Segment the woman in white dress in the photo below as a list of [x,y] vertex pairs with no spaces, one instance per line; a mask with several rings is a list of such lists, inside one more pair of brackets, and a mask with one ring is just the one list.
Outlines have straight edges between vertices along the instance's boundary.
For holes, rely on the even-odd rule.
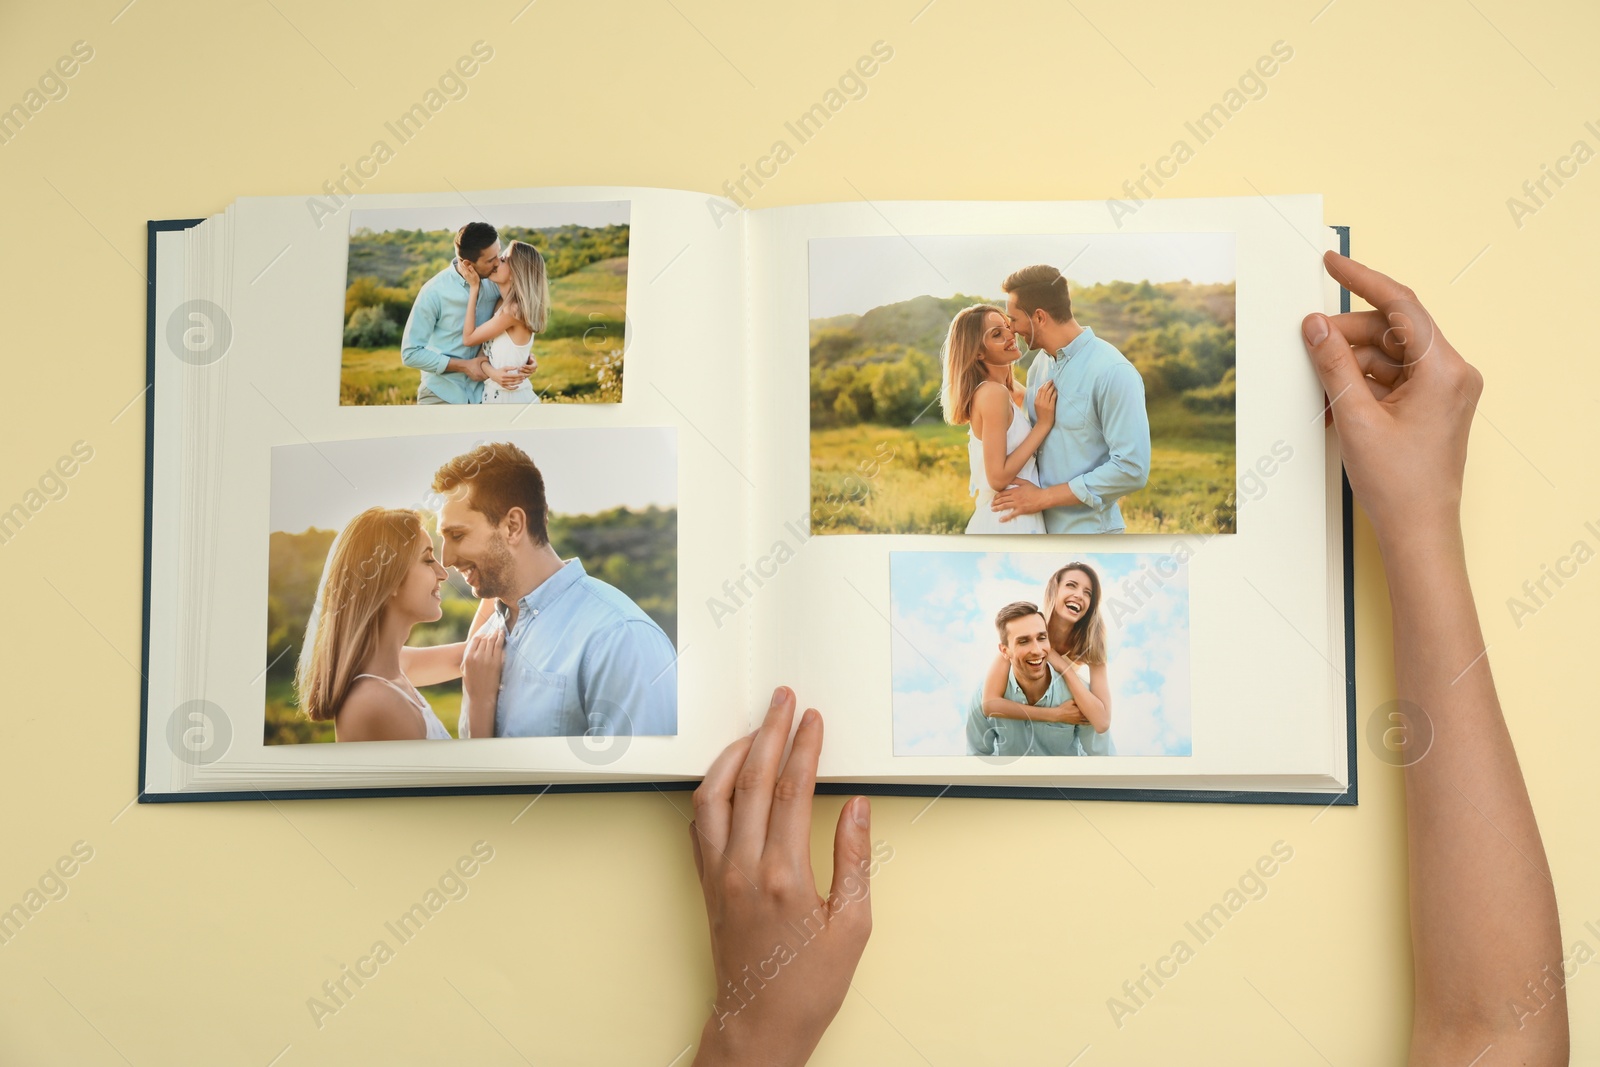
[[[537,248],[525,242],[513,240],[507,245],[495,271],[489,277],[504,294],[493,314],[482,326],[475,326],[479,282],[477,273],[469,263],[461,273],[468,285],[468,302],[461,339],[465,345],[482,345],[492,368],[502,371],[525,367],[530,377],[539,364],[530,354],[535,336],[546,327],[550,302],[545,263]],[[526,377],[510,388],[491,377],[484,382],[482,404],[536,404],[540,401]]]
[[[418,648],[404,644],[415,624],[437,621],[442,616],[441,587],[447,573],[435,559],[433,544],[416,511],[373,507],[356,516],[337,537],[326,564],[296,670],[295,685],[299,707],[314,721],[334,721],[337,741],[420,739],[451,739],[450,733],[415,687],[463,678],[464,704],[486,700],[498,690],[504,651],[500,632],[479,641]],[[475,631],[487,617],[490,601],[484,601],[471,627]]]
[[1102,590],[1098,572],[1088,563],[1073,561],[1057,569],[1046,582],[1042,611],[1050,643],[1045,657],[1065,682],[1071,699],[1055,708],[1031,706],[1004,699],[1010,661],[998,654],[985,679],[983,711],[992,718],[1027,719],[1042,722],[1074,724],[1078,746],[1082,755],[1116,755],[1111,736],[1111,692],[1108,675],[1106,626],[1100,610]]
[[947,423],[969,426],[969,493],[975,495],[975,510],[964,531],[969,534],[1020,534],[1045,532],[1042,514],[1022,515],[1005,521],[991,507],[994,495],[1020,479],[1040,484],[1034,455],[1054,423],[1056,392],[1053,383],[1044,383],[1034,401],[1039,423],[1031,426],[1023,407],[1025,389],[1015,376],[1015,364],[1020,356],[1007,314],[994,305],[978,304],[963,309],[952,319],[945,344],[941,402]]

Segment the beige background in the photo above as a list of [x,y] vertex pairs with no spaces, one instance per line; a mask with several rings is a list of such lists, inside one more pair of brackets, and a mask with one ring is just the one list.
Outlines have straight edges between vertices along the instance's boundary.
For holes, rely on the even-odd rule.
[[[86,5],[9,4],[0,16],[0,104],[10,105],[80,39],[95,55],[0,153],[7,236],[0,274],[9,323],[0,506],[10,507],[79,439],[95,456],[0,553],[12,609],[0,624],[9,686],[0,799],[8,813],[0,864],[0,906],[10,906],[79,840],[95,853],[0,954],[0,1061],[10,1064],[684,1063],[712,991],[681,795],[457,799],[135,806],[143,426],[144,321],[144,220],[214,213],[239,194],[311,194],[353,160],[479,38],[495,57],[366,188],[377,193],[563,184],[639,184],[714,190],[758,157],[878,39],[895,57],[754,197],[754,206],[854,198],[1106,198],[1160,155],[1278,39],[1295,55],[1161,191],[1178,196],[1323,191],[1329,220],[1353,225],[1358,254],[1416,287],[1486,379],[1466,495],[1470,561],[1497,676],[1553,864],[1568,944],[1600,950],[1600,880],[1592,826],[1600,739],[1591,684],[1600,565],[1587,567],[1518,627],[1506,601],[1581,539],[1600,549],[1600,497],[1592,446],[1598,399],[1590,331],[1600,164],[1590,164],[1518,227],[1505,201],[1582,138],[1600,149],[1600,81],[1590,53],[1600,19],[1589,5],[1351,0],[1193,5],[899,3],[772,7],[694,0],[344,6],[284,0],[241,6],[102,0]],[[1410,991],[1400,779],[1362,745],[1358,810],[939,800],[877,800],[874,834],[895,849],[876,886],[876,931],[842,1013],[814,1060],[824,1064],[1400,1063],[1407,1033]],[[479,839],[495,850],[470,887],[318,1030],[305,1004]],[[1120,1030],[1105,1006],[1280,839],[1294,860]],[[1384,580],[1365,524],[1357,548],[1361,720],[1393,696]],[[1600,1060],[1600,963],[1571,978],[1576,1063]],[[818,810],[820,864],[837,804]]]

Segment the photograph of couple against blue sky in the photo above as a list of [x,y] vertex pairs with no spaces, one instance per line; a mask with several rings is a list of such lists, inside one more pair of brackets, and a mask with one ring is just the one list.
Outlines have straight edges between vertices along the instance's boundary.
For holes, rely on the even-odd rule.
[[[1072,614],[1086,629],[1096,617],[1103,626],[1102,654],[1087,656],[1081,674],[1104,702],[1110,729],[1092,736],[1087,725],[1076,727],[1084,743],[1075,754],[1130,756],[1188,755],[1192,754],[1188,572],[1184,556],[1157,554],[980,553],[958,552],[891,552],[891,583],[893,752],[898,756],[974,755],[968,744],[972,724],[987,725],[973,712],[986,678],[1001,654],[995,616],[1017,601],[1044,608],[1053,576],[1060,575],[1058,600],[1073,604]],[[1089,582],[1083,586],[1083,610],[1077,609],[1068,579],[1090,577],[1070,563],[1090,570],[1098,596],[1089,597]],[[1032,730],[1040,741],[1029,755],[1060,755],[1041,742],[1053,725]],[[1012,719],[1011,728],[1029,733],[1028,721]],[[1027,633],[1029,626],[1016,621],[1013,633]],[[1035,615],[1032,629],[1044,628]]]
[[[1143,533],[1231,533],[1235,531],[1235,241],[1232,233],[875,237],[813,238],[809,250],[811,516],[814,533],[1114,532]],[[1012,273],[1039,263],[1065,276],[1072,321],[1093,333],[1092,341],[1075,342],[1067,363],[1086,353],[1100,370],[1093,379],[1064,371],[1052,432],[1019,476],[1062,484],[1084,475],[1100,499],[1094,528],[1045,513],[1047,532],[1008,523],[1003,531],[968,528],[977,507],[992,511],[982,461],[969,451],[969,422],[951,423],[941,404],[941,384],[949,373],[946,343],[959,311],[977,303],[1007,309],[1003,284]],[[1034,358],[1049,358],[1019,337],[1012,376],[1026,383]],[[1030,392],[1017,440],[1034,421]]]
[[[532,338],[531,354],[537,366],[527,379],[539,403],[616,403],[621,401],[625,335],[631,204],[625,200],[576,203],[492,204],[351,210],[342,343],[340,401],[342,405],[415,405],[425,377],[417,356],[403,352],[408,322],[423,286],[451,267],[457,230],[471,222],[494,226],[502,254],[517,240],[538,251],[549,292],[543,327]],[[449,330],[440,329],[432,347],[455,359],[491,349],[489,342],[460,346],[460,320]],[[481,319],[487,318],[493,302],[485,297]],[[417,344],[430,340],[414,329],[412,341]],[[443,399],[453,403],[460,399],[446,392]]]

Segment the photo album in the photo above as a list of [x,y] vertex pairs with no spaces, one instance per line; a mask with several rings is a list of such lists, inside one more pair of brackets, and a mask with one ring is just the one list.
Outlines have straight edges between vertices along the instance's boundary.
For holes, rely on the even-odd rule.
[[757,209],[700,192],[609,187],[240,199],[213,217],[149,223],[144,614],[139,782],[141,802],[690,788],[724,747],[758,725],[778,684],[825,715],[819,791],[902,795],[1355,804],[1351,498],[1298,325],[1305,314],[1349,308],[1320,257],[1349,243],[1314,195],[1122,202],[851,202]]

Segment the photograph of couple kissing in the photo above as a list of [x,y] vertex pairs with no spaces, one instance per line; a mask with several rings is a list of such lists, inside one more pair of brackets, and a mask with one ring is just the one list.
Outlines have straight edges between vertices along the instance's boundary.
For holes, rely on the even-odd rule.
[[339,400],[342,405],[453,405],[567,403],[620,403],[622,396],[630,205],[626,202],[484,205],[474,208],[352,209],[347,264]]

